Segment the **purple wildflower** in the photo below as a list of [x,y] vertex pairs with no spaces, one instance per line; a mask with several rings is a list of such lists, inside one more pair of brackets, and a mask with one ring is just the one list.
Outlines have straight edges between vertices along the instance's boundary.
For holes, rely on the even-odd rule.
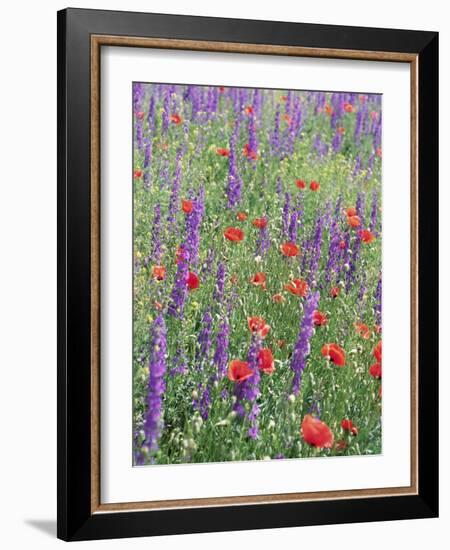
[[[248,119],[248,134],[249,132],[248,143],[249,153],[257,154],[258,150],[258,145],[257,141],[256,128],[255,117],[253,113]],[[251,159],[251,154],[249,154],[247,159]]]
[[375,321],[378,326],[381,326],[382,318],[382,281],[381,274],[380,274],[376,288],[375,295],[375,308],[374,306],[375,314]]
[[227,370],[228,356],[229,334],[229,323],[226,317],[220,324],[216,339],[216,347],[213,359],[213,363],[217,370],[217,378],[223,378],[226,374]]
[[147,140],[145,148],[144,159],[144,168],[146,168],[149,166],[151,158],[152,150],[152,140]]
[[280,109],[279,104],[276,109],[274,124],[274,128],[271,137],[271,147],[273,155],[278,155],[280,147]]
[[235,395],[237,399],[234,408],[239,416],[245,416],[245,403],[251,408],[247,416],[250,424],[248,435],[252,439],[258,438],[258,427],[257,420],[260,410],[257,401],[260,391],[259,389],[260,375],[258,364],[258,356],[261,345],[261,341],[259,337],[255,336],[252,340],[248,354],[247,360],[249,368],[254,372],[249,378],[235,385]]
[[332,147],[334,152],[339,152],[342,146],[342,142],[343,138],[341,133],[338,131],[336,131],[332,140]]
[[299,392],[301,383],[302,375],[306,365],[306,360],[310,352],[310,341],[313,334],[313,312],[317,309],[319,300],[319,292],[309,294],[305,301],[303,315],[300,325],[299,333],[292,357],[290,367],[294,374],[293,379],[292,393],[296,396]]
[[258,236],[256,241],[255,256],[264,256],[269,249],[271,245],[268,227],[267,224],[265,226],[260,228]]
[[138,112],[140,111],[143,98],[144,94],[144,87],[142,83],[136,82],[133,85],[133,106],[134,112]]
[[190,265],[195,267],[198,262],[198,256],[200,241],[200,228],[204,212],[204,187],[201,185],[193,205],[193,209],[190,215],[186,216],[186,251],[188,252]]
[[162,428],[162,418],[163,396],[165,389],[165,383],[164,378],[166,370],[166,328],[163,316],[161,313],[153,323],[151,334],[151,345],[149,365],[149,375],[147,405],[147,411],[144,425],[145,439],[145,445],[152,454],[158,450],[158,441],[160,437]]
[[188,267],[186,253],[184,252],[178,263],[174,283],[168,308],[168,315],[182,319],[184,312],[184,307],[187,294],[187,285],[186,283],[188,275]]
[[225,281],[226,271],[226,267],[224,262],[219,262],[217,270],[216,279],[216,284],[213,296],[214,301],[221,305],[223,298]]
[[238,127],[236,123],[230,143],[229,165],[228,184],[226,192],[228,201],[227,208],[233,208],[238,205],[241,199],[242,181],[239,175],[237,167],[237,141]]
[[372,197],[371,218],[369,226],[369,230],[372,232],[375,232],[377,224],[378,210],[378,192],[375,190],[373,193]]
[[155,118],[154,114],[155,108],[155,102],[154,95],[152,94],[150,99],[147,118],[148,130],[148,131],[150,135],[154,132]]
[[298,212],[294,211],[291,216],[288,233],[289,242],[290,241],[294,243],[298,242],[297,241],[298,233]]
[[162,113],[162,125],[161,130],[163,134],[167,133],[169,126],[170,101],[170,93],[169,89],[166,89],[166,91],[164,95],[164,101]]

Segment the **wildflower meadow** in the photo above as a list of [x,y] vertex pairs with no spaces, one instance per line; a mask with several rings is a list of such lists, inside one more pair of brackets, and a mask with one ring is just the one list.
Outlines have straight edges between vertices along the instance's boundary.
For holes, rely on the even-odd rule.
[[133,245],[134,249],[133,308],[133,458],[135,465],[195,463],[377,454],[381,452],[382,416],[381,267],[381,145],[382,111],[381,96],[373,94],[257,89],[210,86],[133,83]]

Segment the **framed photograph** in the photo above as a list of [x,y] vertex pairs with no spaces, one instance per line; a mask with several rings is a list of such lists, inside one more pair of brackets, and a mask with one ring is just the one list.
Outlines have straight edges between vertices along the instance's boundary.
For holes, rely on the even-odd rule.
[[438,34],[429,32],[74,9],[58,12],[58,537],[77,540],[433,517],[438,515],[438,244]]

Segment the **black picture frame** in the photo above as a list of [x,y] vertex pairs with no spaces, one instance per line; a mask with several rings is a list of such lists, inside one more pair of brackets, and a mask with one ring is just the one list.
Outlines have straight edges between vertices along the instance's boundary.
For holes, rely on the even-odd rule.
[[[436,517],[438,513],[438,33],[430,32],[169,15],[78,9],[68,9],[58,12],[58,373],[58,515],[57,536],[65,541],[267,528]],[[419,362],[418,389],[418,491],[416,495],[246,505],[244,514],[241,505],[230,506],[91,513],[91,473],[91,319],[90,180],[90,71],[92,35],[107,35],[323,48],[359,51],[403,52],[418,55],[418,101],[417,105],[418,143],[418,306]]]

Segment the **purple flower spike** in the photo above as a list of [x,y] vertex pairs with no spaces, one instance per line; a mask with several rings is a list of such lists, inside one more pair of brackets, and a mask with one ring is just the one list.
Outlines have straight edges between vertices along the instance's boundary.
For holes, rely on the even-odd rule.
[[217,374],[218,378],[222,378],[226,375],[228,359],[229,331],[229,325],[228,320],[229,319],[225,318],[219,327],[216,342],[216,347],[213,359],[213,363],[217,369]]
[[187,294],[187,285],[186,283],[188,275],[188,265],[185,257],[186,253],[183,251],[183,257],[179,261],[177,268],[174,285],[172,290],[170,302],[168,308],[168,315],[182,319],[184,312],[184,307]]
[[258,427],[257,418],[260,411],[257,399],[260,393],[259,387],[260,379],[260,373],[258,365],[258,355],[261,348],[261,339],[257,336],[252,339],[247,359],[248,365],[253,372],[252,376],[241,382],[236,384],[235,389],[235,395],[237,400],[233,409],[241,416],[245,416],[245,403],[249,403],[250,411],[247,416],[250,426],[248,434],[250,438],[255,439],[258,437]]
[[237,165],[237,143],[239,128],[237,120],[235,126],[235,128],[230,143],[229,163],[228,186],[226,191],[228,202],[227,204],[228,208],[233,208],[238,205],[241,199],[242,181],[239,175]]
[[198,256],[200,241],[200,228],[204,213],[204,187],[202,186],[199,190],[197,197],[194,202],[193,210],[189,216],[186,216],[186,249],[189,255],[189,261],[191,266],[196,267],[198,262]]
[[377,285],[375,293],[375,320],[377,325],[381,327],[382,321],[382,279],[380,274]]
[[217,269],[216,282],[216,286],[214,291],[213,298],[217,303],[221,304],[223,299],[226,271],[226,267],[224,262],[220,262]]
[[290,367],[294,374],[293,381],[292,392],[295,396],[299,393],[302,377],[306,364],[306,360],[310,352],[310,341],[313,334],[313,312],[317,309],[319,300],[319,292],[316,292],[309,295],[305,302],[303,316],[300,325],[298,337],[292,357]]
[[283,235],[288,236],[289,229],[290,215],[290,209],[291,199],[290,195],[287,191],[285,194],[285,201],[282,214],[282,219]]
[[147,411],[144,425],[145,439],[145,445],[151,453],[155,453],[158,449],[158,443],[163,425],[162,415],[163,401],[163,396],[165,389],[165,383],[164,378],[166,370],[166,328],[163,316],[161,313],[153,323],[151,334],[151,345],[149,365],[149,375],[147,405]]

